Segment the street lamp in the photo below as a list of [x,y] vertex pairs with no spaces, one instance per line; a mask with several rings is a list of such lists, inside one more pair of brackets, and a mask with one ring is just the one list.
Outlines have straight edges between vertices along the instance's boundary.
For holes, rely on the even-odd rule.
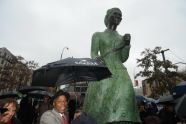
[[162,55],[164,64],[165,72],[168,73],[168,70],[165,60],[166,62],[164,52],[170,50],[168,49],[164,49],[166,50],[162,50],[160,51]]
[[60,59],[61,61],[63,53],[66,48],[68,51],[69,48],[68,47],[64,47],[62,50],[61,56]]

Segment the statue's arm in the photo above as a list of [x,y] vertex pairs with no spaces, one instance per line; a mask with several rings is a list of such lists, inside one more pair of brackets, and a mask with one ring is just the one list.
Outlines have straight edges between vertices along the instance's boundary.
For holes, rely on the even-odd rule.
[[130,45],[126,45],[121,51],[121,59],[123,64],[126,60],[127,62],[127,60],[129,56],[130,48],[131,46]]
[[122,39],[123,39],[123,41],[125,45],[122,49],[121,52],[121,59],[124,64],[125,60],[126,62],[129,56],[130,48],[130,44],[131,38],[130,34],[125,34]]
[[98,33],[94,33],[92,37],[91,46],[91,58],[95,58],[100,55],[98,55],[99,51],[99,35],[98,37],[99,34]]

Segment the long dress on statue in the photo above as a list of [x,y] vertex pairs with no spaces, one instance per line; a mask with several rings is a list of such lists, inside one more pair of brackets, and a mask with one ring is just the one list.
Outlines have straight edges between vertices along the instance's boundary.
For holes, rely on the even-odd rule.
[[[128,58],[129,56],[130,45],[126,45],[125,47],[115,52],[113,52],[109,54],[105,57],[103,58],[106,65],[110,71],[111,71],[112,75],[111,77],[100,81],[96,81],[92,83],[89,84],[86,95],[83,107],[84,111],[92,116],[96,119],[98,124],[103,124],[107,123],[116,124],[127,124],[140,123],[140,120],[138,110],[136,104],[134,91],[131,80],[127,71],[127,70],[123,64]],[[125,44],[126,43],[122,40],[122,36],[117,33],[117,31],[107,29],[103,32],[97,32],[93,35],[92,40],[91,51],[91,55],[92,59],[97,57],[100,51],[100,55],[103,55],[112,49],[120,47],[120,46]]]

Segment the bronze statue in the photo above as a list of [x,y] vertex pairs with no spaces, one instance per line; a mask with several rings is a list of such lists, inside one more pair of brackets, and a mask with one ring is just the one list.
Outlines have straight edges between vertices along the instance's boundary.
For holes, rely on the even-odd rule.
[[132,124],[137,123],[137,124],[141,122],[139,116],[138,110],[136,104],[134,91],[131,80],[127,71],[127,70],[123,64],[129,57],[130,43],[130,38],[131,40],[130,34],[126,34],[122,37],[116,30],[117,26],[118,26],[122,19],[122,11],[118,8],[113,8],[108,10],[104,21],[107,28],[104,32],[98,32],[94,33],[92,37],[91,52],[91,57],[94,58],[101,56],[104,61],[106,65],[112,73],[112,77],[99,81],[93,82],[95,83],[90,83],[85,99],[84,105],[83,107],[84,111],[92,116],[96,119],[98,124],[103,124],[107,123],[116,124]]

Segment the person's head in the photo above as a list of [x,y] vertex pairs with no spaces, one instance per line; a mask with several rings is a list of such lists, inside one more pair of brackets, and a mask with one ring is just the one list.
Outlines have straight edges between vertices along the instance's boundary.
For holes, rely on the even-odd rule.
[[66,111],[69,97],[69,94],[68,93],[61,90],[60,90],[57,92],[56,93],[53,97],[53,106],[56,111],[62,114]]
[[115,26],[119,25],[120,21],[121,23],[122,17],[122,13],[120,9],[118,8],[112,8],[108,10],[107,11],[106,15],[104,21],[104,22],[106,26],[107,27],[111,25],[115,25]]
[[139,108],[139,112],[143,112],[146,111],[145,106],[144,105],[140,105]]
[[8,99],[5,99],[0,102],[0,107],[5,108],[8,110],[6,111],[0,115],[1,117],[0,118],[0,122],[4,123],[8,123],[12,118],[15,114],[16,112],[17,107],[17,103],[16,100],[15,100],[11,98],[6,98]]
[[168,103],[164,105],[165,110],[169,112],[173,112],[174,111],[173,106],[171,103]]
[[75,119],[81,115],[82,114],[82,110],[80,109],[76,109],[76,110],[74,114],[74,119]]
[[48,103],[50,98],[48,97],[50,96],[44,96],[43,98],[43,102],[46,103]]

